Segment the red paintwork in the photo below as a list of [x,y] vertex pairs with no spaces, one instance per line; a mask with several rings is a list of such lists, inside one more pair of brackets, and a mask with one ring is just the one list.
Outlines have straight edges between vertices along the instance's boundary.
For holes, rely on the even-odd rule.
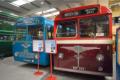
[[[84,58],[80,59],[80,65],[78,66],[83,67],[84,67],[86,72],[87,71],[94,72],[102,73],[100,72],[107,74],[105,73],[112,74],[112,44],[92,44],[92,42],[90,46],[90,44],[74,44],[70,43],[72,44],[57,44],[57,49],[58,53],[54,56],[54,67],[66,69],[75,70],[80,71],[78,72],[84,71],[84,70],[74,69],[72,68],[77,65],[77,62],[74,56],[76,53],[72,51],[61,48],[63,46],[70,46],[68,47],[77,46],[86,46],[93,47],[95,46],[100,47],[100,50],[94,50],[86,51],[81,54]],[[104,15],[108,15],[109,17],[109,36],[107,37],[98,37],[93,40],[101,40],[99,39],[104,40],[102,39],[107,40],[112,40],[112,14],[111,10],[105,7],[106,6],[98,5],[88,5],[90,6],[85,6],[74,8],[69,9],[61,11],[59,15],[55,18],[54,25],[54,38],[56,41],[63,40],[90,40],[93,38],[81,38],[78,33],[76,37],[66,38],[68,37],[64,38],[57,38],[56,35],[57,28],[57,24],[59,21],[63,21],[68,20],[66,21],[72,20],[76,20],[78,21],[79,19],[92,17],[97,16]],[[61,15],[64,13],[74,11],[84,9],[91,8],[93,7],[98,7],[99,9],[98,13],[95,14],[83,15],[75,17],[64,18],[63,19]],[[101,53],[105,56],[105,60],[103,62],[99,62],[96,60],[96,56],[99,52],[103,52]],[[64,59],[59,59],[58,56],[60,52],[64,53]],[[99,67],[101,66],[103,67],[103,71],[98,71],[98,67]],[[111,49],[107,50],[107,46],[111,47],[109,48]],[[79,26],[79,23],[78,23],[75,25]],[[79,30],[79,27],[76,28]]]
[[[56,38],[56,29],[57,31],[56,27],[57,29],[57,24],[59,21],[70,20],[78,20],[82,18],[86,18],[91,17],[103,15],[109,15],[109,27],[110,25],[109,29],[110,33],[108,37],[107,38],[112,38],[112,14],[111,10],[104,6],[98,5],[88,5],[90,6],[86,6],[74,8],[68,9],[60,12],[60,15],[59,15],[55,18],[54,25],[54,38],[58,40],[63,40],[64,39],[65,40],[74,39],[72,40],[80,38],[79,37],[77,34],[76,38]],[[99,9],[98,13],[96,14],[92,14],[80,16],[75,17],[63,18],[61,16],[63,13],[69,12],[77,10],[85,9],[89,8],[93,8],[94,7],[98,7]],[[103,38],[100,37],[100,38],[97,39],[106,39],[105,37]],[[77,25],[79,25],[78,23]],[[83,37],[82,39],[84,39]],[[87,39],[89,39],[88,37]]]
[[[112,66],[112,62],[111,64],[112,60],[112,57],[111,59],[112,55],[112,47],[111,45],[103,44],[93,44],[95,45],[91,44],[92,45],[88,44],[58,44],[58,52],[60,53],[64,53],[64,55],[63,59],[62,59],[58,57],[59,55],[60,54],[55,55],[54,60],[55,58],[54,63],[55,67],[58,67],[68,69],[73,69],[73,67],[77,67],[77,58],[76,60],[75,55],[76,55],[78,54],[73,51],[64,49],[61,47],[69,47],[67,46],[72,47],[76,46],[80,45],[78,46],[91,47],[98,47],[101,49],[96,50],[98,49],[94,50],[89,50],[81,53],[80,56],[82,56],[82,58],[78,60],[81,61],[78,63],[80,63],[79,67],[84,67],[85,71],[90,71],[99,72],[108,73],[112,73],[112,68],[111,70]],[[96,55],[99,54],[103,54],[104,56],[104,60],[100,62],[96,59]],[[102,66],[104,70],[102,71],[98,71],[98,67],[101,66]],[[107,48],[109,45],[109,50],[107,50]],[[78,68],[77,70],[79,70]]]

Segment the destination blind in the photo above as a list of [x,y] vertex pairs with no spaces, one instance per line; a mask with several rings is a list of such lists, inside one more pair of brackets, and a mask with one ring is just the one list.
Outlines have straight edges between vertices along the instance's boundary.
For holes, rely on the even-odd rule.
[[92,14],[96,14],[98,12],[98,8],[96,7],[92,8],[84,9],[81,10],[69,12],[63,14],[63,18],[72,17],[84,15]]

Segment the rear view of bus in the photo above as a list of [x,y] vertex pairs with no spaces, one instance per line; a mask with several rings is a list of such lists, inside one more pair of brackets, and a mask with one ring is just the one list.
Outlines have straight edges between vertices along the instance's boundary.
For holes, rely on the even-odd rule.
[[57,16],[55,20],[54,27],[54,36],[56,40],[58,49],[58,51],[57,55],[54,56],[54,69],[56,70],[72,72],[79,73],[88,74],[105,76],[112,75],[112,15],[110,10],[104,6],[98,5],[88,5],[90,6],[85,6],[74,8],[68,9],[60,12],[60,15]]

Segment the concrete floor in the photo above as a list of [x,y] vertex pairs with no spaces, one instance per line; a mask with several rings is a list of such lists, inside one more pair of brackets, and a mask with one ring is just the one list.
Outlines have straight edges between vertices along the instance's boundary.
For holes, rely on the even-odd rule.
[[[39,77],[34,76],[34,72],[36,71],[36,65],[28,64],[20,62],[13,61],[15,60],[11,57],[8,58],[6,58],[2,60],[0,60],[0,80],[45,80],[46,76],[50,75],[49,74],[49,67],[40,67],[40,68],[43,73],[43,75]],[[71,73],[56,71],[54,71],[54,75],[58,76],[57,77],[57,80],[109,80],[102,77],[94,76],[79,74]],[[108,79],[111,80],[113,79]]]

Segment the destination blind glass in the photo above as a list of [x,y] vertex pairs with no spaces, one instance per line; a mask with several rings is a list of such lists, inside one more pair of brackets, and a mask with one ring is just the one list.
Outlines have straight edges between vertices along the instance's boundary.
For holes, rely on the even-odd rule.
[[68,12],[63,14],[63,18],[70,17],[78,16],[82,15],[95,14],[98,12],[98,8],[96,7],[92,8],[84,9],[80,10],[71,12]]

